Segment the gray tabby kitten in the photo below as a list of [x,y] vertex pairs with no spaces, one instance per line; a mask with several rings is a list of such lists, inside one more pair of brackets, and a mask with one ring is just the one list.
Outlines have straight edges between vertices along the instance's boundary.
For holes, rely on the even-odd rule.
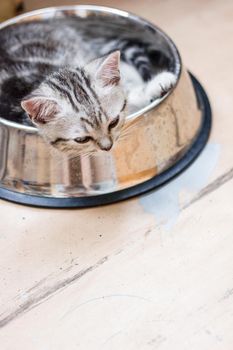
[[[151,77],[151,65],[145,47],[136,42],[130,42],[126,39],[120,40],[114,37],[107,40],[103,38],[87,38],[85,33],[75,25],[73,20],[62,19],[44,22],[19,24],[1,31],[0,38],[1,43],[0,56],[0,116],[30,125],[29,119],[37,127],[46,141],[63,152],[79,154],[94,152],[98,150],[109,151],[119,137],[127,113],[133,112],[147,105],[154,100],[162,97],[175,83],[176,79],[174,74],[166,71]],[[120,62],[120,50],[123,55]]]

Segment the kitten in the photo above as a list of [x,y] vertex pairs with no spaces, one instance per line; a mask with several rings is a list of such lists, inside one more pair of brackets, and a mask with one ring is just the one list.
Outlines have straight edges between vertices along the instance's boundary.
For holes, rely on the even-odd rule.
[[[109,151],[119,138],[124,122],[127,113],[132,113],[158,99],[168,92],[175,85],[176,77],[172,72],[164,71],[154,75],[147,45],[143,45],[139,41],[112,37],[107,39],[103,37],[91,38],[77,26],[78,21],[58,20],[20,24],[0,31],[1,46],[0,51],[0,115],[11,120],[30,125],[29,119],[38,128],[41,134],[49,143],[63,152],[79,154],[94,152],[98,150]],[[158,63],[166,62],[160,66],[169,66],[167,56],[155,50]],[[120,61],[120,50],[122,58]],[[99,56],[103,58],[94,59]]]
[[22,107],[40,131],[47,141],[62,151],[77,154],[80,152],[89,153],[98,150],[109,151],[118,138],[125,119],[127,101],[120,77],[119,67],[120,59],[120,52],[116,51],[111,54],[98,66],[96,62],[89,64],[82,69],[62,68],[52,74],[35,90],[21,102]]

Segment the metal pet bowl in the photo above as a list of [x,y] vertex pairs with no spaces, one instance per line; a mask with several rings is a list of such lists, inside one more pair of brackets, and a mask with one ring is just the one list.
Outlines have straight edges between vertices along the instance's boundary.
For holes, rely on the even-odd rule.
[[140,18],[123,11],[95,6],[70,6],[39,10],[17,17],[0,25],[0,29],[14,25],[19,22],[45,20],[49,18],[62,18],[62,16],[76,16],[81,26],[88,26],[88,30],[93,31],[93,35],[110,35],[114,32],[119,37],[128,37],[150,43],[155,43],[158,51],[161,47],[166,54],[168,68],[177,75],[177,85],[159,102],[154,102],[143,109],[127,117],[126,124],[133,123],[134,127],[128,137],[118,142],[112,151],[103,153],[90,157],[82,157],[70,160],[63,155],[51,150],[38,133],[36,128],[15,123],[5,119],[0,118],[0,197],[15,202],[31,205],[49,207],[81,207],[105,204],[128,198],[145,192],[162,185],[185,169],[195,158],[203,148],[208,138],[211,122],[211,111],[207,97],[203,89],[196,79],[190,75],[182,64],[177,48],[168,36],[155,26]]

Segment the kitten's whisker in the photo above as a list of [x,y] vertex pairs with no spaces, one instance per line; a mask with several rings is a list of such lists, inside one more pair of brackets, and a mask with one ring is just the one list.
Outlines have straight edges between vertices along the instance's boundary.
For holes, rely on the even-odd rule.
[[131,131],[135,129],[136,128],[138,128],[138,124],[132,124],[127,126],[126,126],[122,128],[122,129],[123,134],[125,131]]
[[135,130],[134,129],[134,128],[127,130],[126,130],[122,132],[121,132],[120,136],[129,136],[133,134],[131,133]]
[[123,141],[128,138],[128,135],[123,135],[119,137],[118,140],[119,141]]

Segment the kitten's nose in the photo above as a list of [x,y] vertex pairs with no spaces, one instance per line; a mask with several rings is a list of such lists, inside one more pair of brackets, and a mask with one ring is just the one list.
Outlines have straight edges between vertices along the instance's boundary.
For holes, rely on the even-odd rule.
[[103,147],[105,148],[101,148],[102,150],[107,151],[108,151],[112,148],[113,144],[111,144],[108,146]]
[[108,151],[112,148],[113,144],[112,140],[110,138],[106,137],[105,137],[100,140],[99,141],[99,145],[100,149],[104,151]]

